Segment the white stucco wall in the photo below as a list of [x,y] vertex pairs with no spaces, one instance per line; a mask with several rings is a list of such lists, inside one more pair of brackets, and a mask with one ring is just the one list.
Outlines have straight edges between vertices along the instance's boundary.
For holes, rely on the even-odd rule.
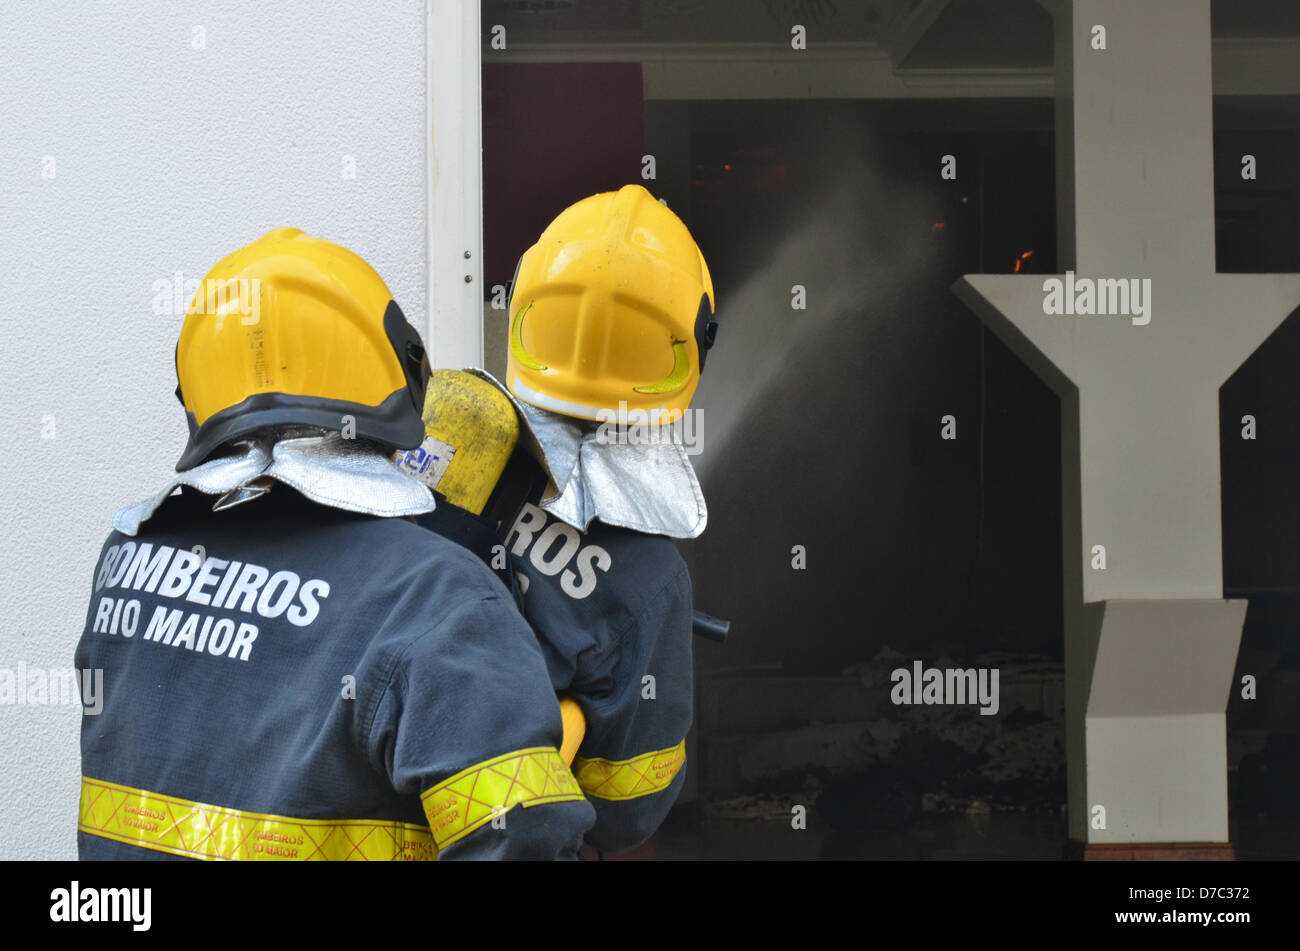
[[[61,1],[6,4],[0,16],[0,292],[3,303],[3,370],[0,374],[0,518],[5,536],[0,551],[0,668],[70,666],[87,605],[92,567],[114,510],[153,491],[165,480],[185,440],[184,416],[174,397],[173,353],[181,317],[153,313],[154,282],[178,272],[199,279],[222,255],[273,227],[291,225],[350,246],[376,266],[415,325],[425,331],[426,215],[425,4],[419,0],[374,3],[232,0],[220,4],[132,0],[106,5]],[[0,858],[74,858],[79,775],[80,707],[0,704]],[[342,175],[344,156],[355,157],[355,179]],[[55,178],[42,178],[45,156],[54,157]],[[193,48],[201,26],[206,48]]]

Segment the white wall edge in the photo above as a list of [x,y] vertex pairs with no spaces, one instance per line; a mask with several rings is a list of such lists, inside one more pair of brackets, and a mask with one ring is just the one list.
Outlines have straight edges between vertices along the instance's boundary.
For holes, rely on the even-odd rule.
[[426,9],[426,156],[426,206],[428,257],[427,303],[428,325],[425,340],[434,367],[458,368],[483,365],[482,298],[482,197],[480,0],[429,0]]

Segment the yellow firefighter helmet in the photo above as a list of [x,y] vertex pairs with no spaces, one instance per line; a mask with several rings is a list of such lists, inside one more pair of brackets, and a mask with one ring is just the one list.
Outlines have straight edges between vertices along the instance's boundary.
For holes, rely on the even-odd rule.
[[639,185],[627,185],[617,191],[590,196],[564,210],[521,257],[511,289],[507,385],[520,401],[581,419],[612,421],[620,411],[637,411],[631,421],[655,424],[674,421],[689,405],[715,333],[713,284],[703,255],[681,219]]
[[395,450],[419,446],[425,434],[421,413],[430,368],[418,334],[407,321],[381,277],[360,257],[344,247],[290,228],[276,229],[222,259],[201,283],[188,308],[176,349],[177,395],[186,409],[190,440],[176,467],[183,471],[202,463],[221,445],[265,426],[301,425],[354,434]]

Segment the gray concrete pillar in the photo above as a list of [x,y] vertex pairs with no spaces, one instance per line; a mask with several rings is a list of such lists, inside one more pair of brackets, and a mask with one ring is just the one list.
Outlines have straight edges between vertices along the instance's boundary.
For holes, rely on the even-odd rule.
[[965,275],[953,290],[1061,396],[1068,754],[1070,837],[1089,844],[1227,842],[1225,711],[1246,603],[1222,598],[1218,388],[1300,302],[1300,274],[1216,275],[1214,249],[1210,0],[1048,0],[1056,27],[1057,173],[1060,276]]

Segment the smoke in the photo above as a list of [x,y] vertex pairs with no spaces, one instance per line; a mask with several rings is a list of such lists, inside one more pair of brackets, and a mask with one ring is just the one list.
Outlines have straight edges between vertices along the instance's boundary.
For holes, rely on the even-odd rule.
[[[799,425],[801,385],[810,374],[844,370],[844,362],[873,365],[873,342],[907,345],[907,297],[916,307],[916,288],[937,279],[938,245],[933,229],[942,216],[936,188],[901,185],[898,176],[870,159],[873,150],[860,126],[841,119],[827,124],[821,140],[811,145],[827,175],[779,229],[767,228],[736,239],[755,243],[777,239],[774,247],[753,249],[754,266],[740,287],[718,287],[719,338],[698,389],[695,404],[704,410],[703,453],[696,459],[703,478],[724,460],[741,422],[759,400],[770,407],[774,396],[784,422]],[[807,309],[793,309],[794,285],[804,286]],[[889,376],[901,371],[898,365],[874,367]],[[797,438],[798,432],[783,425],[784,434]],[[939,155],[935,156],[934,175],[939,174]]]

